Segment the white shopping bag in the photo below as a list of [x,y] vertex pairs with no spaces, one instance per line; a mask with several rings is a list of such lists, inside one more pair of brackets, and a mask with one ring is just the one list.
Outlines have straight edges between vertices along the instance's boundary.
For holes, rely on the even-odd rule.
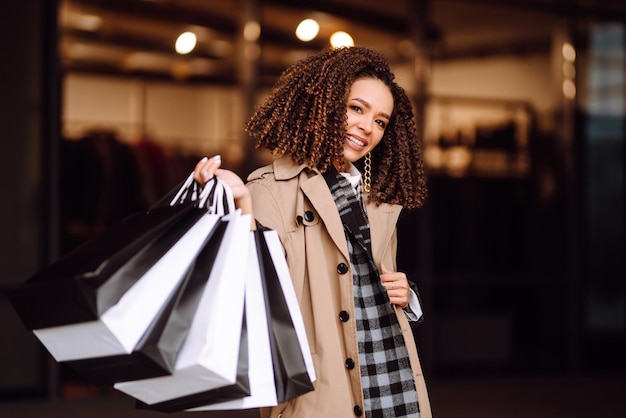
[[266,313],[256,248],[251,238],[248,253],[248,266],[245,285],[245,300],[246,318],[248,333],[248,350],[249,370],[248,375],[249,379],[250,395],[245,397],[189,409],[191,411],[214,410],[238,410],[277,405],[277,399],[274,380],[274,375],[267,323],[267,313]]
[[178,355],[173,375],[116,383],[113,387],[148,405],[166,401],[217,388],[232,385],[236,382],[244,307],[245,277],[246,262],[241,259],[249,244],[250,216],[241,214],[237,211],[222,217],[222,221],[229,223],[197,311],[198,313],[194,318],[187,337]]

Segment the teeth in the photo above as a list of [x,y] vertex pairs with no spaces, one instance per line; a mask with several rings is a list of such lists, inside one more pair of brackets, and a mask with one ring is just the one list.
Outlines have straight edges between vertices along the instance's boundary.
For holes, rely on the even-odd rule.
[[350,135],[348,135],[348,139],[352,142],[360,146],[365,146],[366,144],[364,142],[360,141],[357,139]]

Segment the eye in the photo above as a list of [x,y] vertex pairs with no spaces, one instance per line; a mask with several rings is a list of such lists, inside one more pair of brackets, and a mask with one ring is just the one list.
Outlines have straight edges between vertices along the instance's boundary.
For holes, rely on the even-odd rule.
[[362,113],[362,110],[360,106],[356,105],[350,105],[349,108],[354,111],[358,113]]
[[387,125],[387,122],[384,120],[378,119],[374,121],[383,129],[385,129]]

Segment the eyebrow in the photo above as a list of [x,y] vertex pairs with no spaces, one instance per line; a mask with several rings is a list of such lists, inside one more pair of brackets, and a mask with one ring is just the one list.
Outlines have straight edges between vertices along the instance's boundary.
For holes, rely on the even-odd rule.
[[[363,99],[359,98],[353,98],[353,100],[360,102],[362,105],[369,109],[371,109],[371,107],[370,103]],[[379,115],[386,118],[386,119],[390,120],[391,116],[383,112],[380,112]]]

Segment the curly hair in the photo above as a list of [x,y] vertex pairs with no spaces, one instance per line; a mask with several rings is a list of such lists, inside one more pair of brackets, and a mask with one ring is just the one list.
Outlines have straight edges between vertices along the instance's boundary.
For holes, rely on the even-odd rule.
[[[352,84],[359,78],[373,78],[381,80],[390,89],[394,103],[394,109],[381,141],[371,152],[372,164],[372,179],[370,197],[373,202],[398,204],[408,209],[413,209],[422,206],[427,194],[422,142],[417,135],[412,105],[404,89],[397,84],[387,61],[381,53],[364,47],[346,47],[326,50],[310,56],[286,69],[276,83],[267,99],[253,114],[246,124],[245,130],[253,139],[257,148],[266,148],[276,155],[290,155],[295,162],[325,172],[336,164],[343,164],[343,150],[347,124],[346,101]],[[362,159],[354,163],[362,173],[363,163]]]

